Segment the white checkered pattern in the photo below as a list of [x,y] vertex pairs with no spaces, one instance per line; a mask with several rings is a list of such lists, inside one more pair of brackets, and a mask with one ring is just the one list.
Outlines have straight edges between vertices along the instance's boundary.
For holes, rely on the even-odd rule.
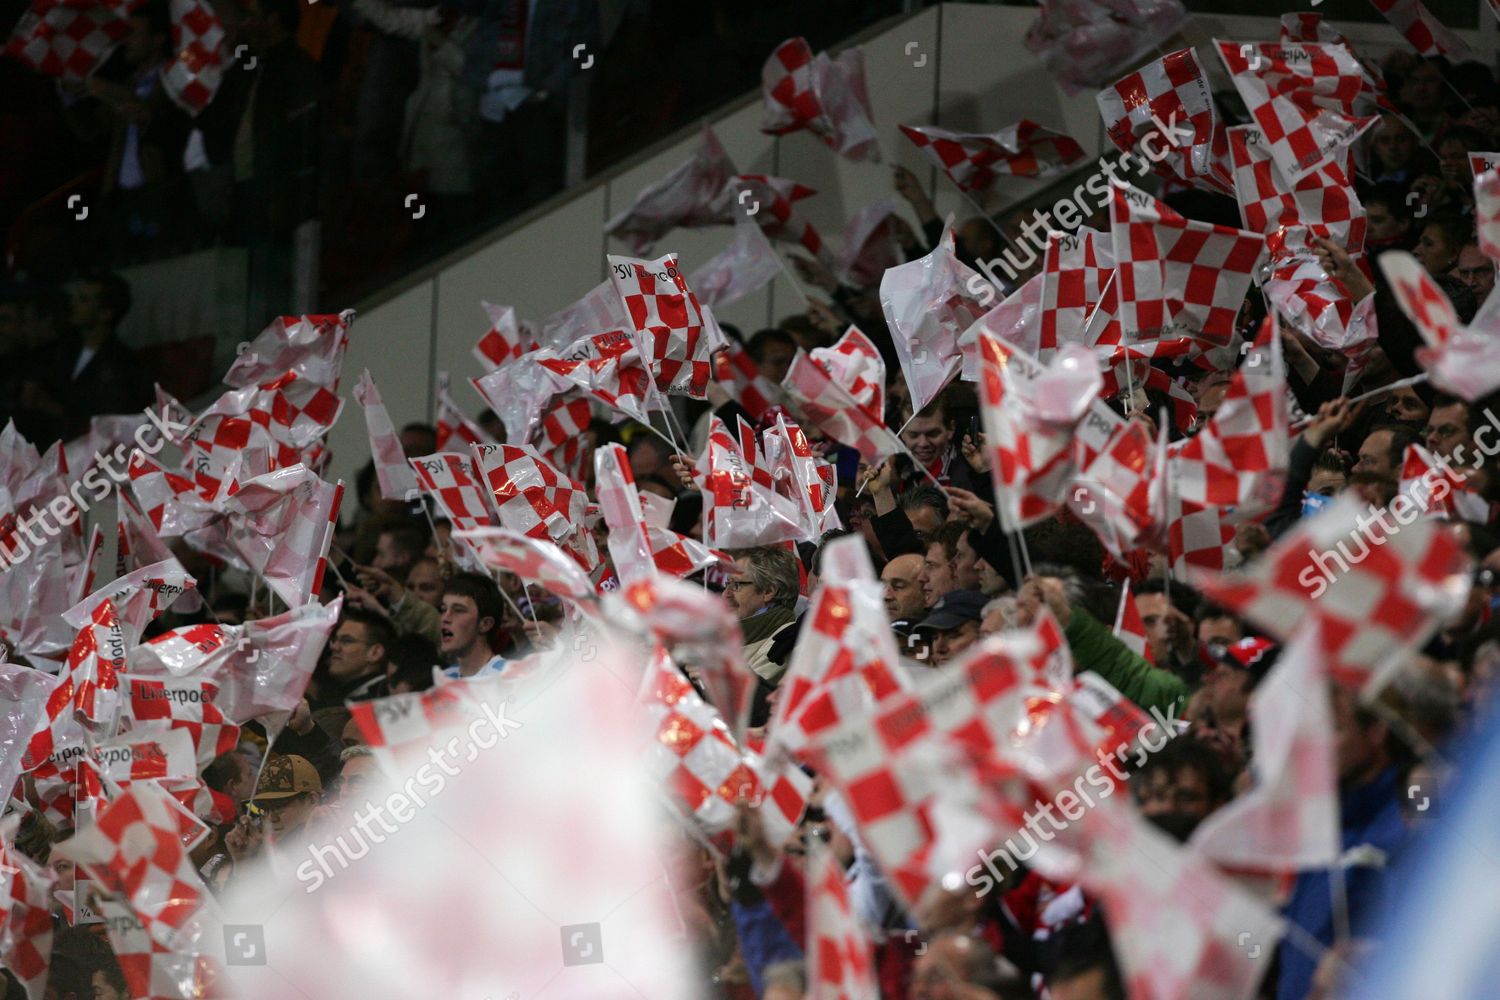
[[866,461],[874,462],[903,450],[900,440],[884,423],[884,365],[872,343],[854,326],[831,348],[817,348],[810,354],[799,350],[790,367],[783,386],[807,422],[817,427],[827,436],[860,452]]
[[248,481],[222,505],[228,517],[228,544],[256,572],[289,608],[299,608],[318,598],[343,492],[343,481],[331,485],[300,465]]
[[764,449],[776,488],[783,496],[792,495],[801,509],[802,537],[813,540],[820,539],[826,532],[841,527],[834,503],[837,492],[837,472],[834,467],[815,458],[805,435],[798,425],[782,416],[773,427],[763,433]]
[[218,995],[227,987],[225,972],[206,954],[173,951],[155,940],[138,917],[125,906],[111,899],[102,899],[99,906],[111,947],[132,997],[142,1000],[185,1000]]
[[[1228,168],[1228,149],[1223,127],[1218,121],[1210,88],[1191,47],[1171,53],[1135,71],[1098,93],[1097,100],[1109,139],[1121,150],[1139,156],[1143,150],[1159,175],[1174,177],[1211,191],[1231,195],[1233,188]],[[1178,130],[1191,128],[1191,137],[1183,141]],[[1157,136],[1149,145],[1142,141],[1151,133]]]
[[458,453],[437,453],[426,457],[410,459],[410,463],[422,490],[432,496],[455,530],[468,530],[489,526],[491,522],[489,510],[485,502],[483,481],[475,470],[469,455]]
[[1402,526],[1387,511],[1384,523],[1350,494],[1314,517],[1302,520],[1242,573],[1197,581],[1212,600],[1236,611],[1277,639],[1288,640],[1294,627],[1314,616],[1322,625],[1323,648],[1336,678],[1378,692],[1391,673],[1449,617],[1463,607],[1470,587],[1468,558],[1454,537],[1436,521],[1421,518]]
[[1269,255],[1273,260],[1295,254],[1310,256],[1314,249],[1309,236],[1318,235],[1341,243],[1356,255],[1363,246],[1366,228],[1365,214],[1343,169],[1333,159],[1325,162],[1294,183],[1288,180],[1276,163],[1259,127],[1239,126],[1229,130],[1231,159],[1233,163],[1235,191],[1245,229],[1266,235]]
[[310,448],[328,432],[340,414],[344,403],[334,390],[289,371],[267,383],[228,391],[199,417],[198,424],[215,415],[245,418],[265,429],[274,441],[300,450]]
[[53,937],[53,925],[51,915],[51,894],[57,878],[51,868],[37,864],[12,845],[0,839],[0,900],[5,901],[6,915],[0,919],[0,964],[15,973],[28,997],[42,998],[48,975]]
[[582,524],[587,499],[582,487],[563,475],[531,447],[510,445],[476,445],[471,447],[475,469],[486,489],[486,494],[491,500],[491,509],[504,527],[538,539],[560,540]]
[[161,83],[168,96],[191,115],[197,116],[214,98],[222,81],[225,58],[224,51],[225,29],[207,0],[170,0],[174,56],[162,72]]
[[1323,18],[1321,14],[1314,12],[1296,12],[1281,15],[1280,39],[1283,43],[1294,42],[1305,42],[1349,46],[1343,35]]
[[1200,854],[1224,868],[1289,873],[1333,865],[1341,852],[1336,735],[1318,621],[1314,619],[1298,632],[1249,699],[1255,782],[1251,789],[1205,819],[1193,834],[1192,845]]
[[737,435],[733,435],[716,415],[711,417],[708,441],[697,468],[705,474],[703,488],[708,541],[713,545],[729,548],[744,548],[799,540],[803,537],[801,507],[794,499],[775,492],[769,471],[751,429],[740,420]]
[[1071,234],[1049,233],[1041,279],[1040,339],[1035,352],[1038,360],[1045,363],[1061,344],[1083,342],[1087,318],[1102,298],[1104,288],[1113,272],[1115,261],[1112,241],[1096,230],[1083,226]]
[[133,645],[114,602],[107,599],[99,602],[79,631],[69,651],[67,664],[70,682],[74,690],[73,705],[75,713],[89,727],[106,735],[113,733],[120,706],[120,687],[129,649]]
[[234,749],[238,741],[239,727],[228,720],[214,703],[219,690],[217,684],[207,680],[186,678],[166,679],[130,677],[128,681],[128,700],[125,704],[125,714],[132,726],[155,722],[165,723],[171,728],[185,731],[192,741],[199,767],[205,767],[215,758]]
[[853,909],[844,869],[826,845],[820,843],[812,846],[807,857],[807,975],[809,1000],[868,1000],[880,994],[870,943]]
[[1086,465],[1070,491],[1067,500],[1069,508],[1094,531],[1109,552],[1122,562],[1160,526],[1153,482],[1157,443],[1147,428],[1137,421],[1120,423],[1099,453]]
[[804,129],[812,132],[832,149],[853,161],[880,160],[878,141],[870,120],[861,49],[846,49],[833,59],[824,52],[814,56],[805,39],[797,37],[780,44],[772,53],[762,68],[764,115],[761,131],[777,136]]
[[337,388],[348,343],[348,329],[354,315],[353,310],[338,314],[320,314],[279,317],[266,326],[237,358],[224,379],[225,384],[238,388],[247,388],[271,381],[287,372],[293,372],[301,379],[333,389]]
[[1465,43],[1426,8],[1420,0],[1372,0],[1373,4],[1423,57],[1442,56],[1454,65],[1474,59],[1474,55]]
[[608,547],[616,573],[623,585],[651,579],[657,571],[652,540],[649,536],[644,513],[625,450],[620,444],[609,444],[594,451],[596,497],[609,530]]
[[1235,320],[1265,246],[1259,234],[1188,220],[1148,194],[1119,183],[1112,186],[1112,234],[1116,264],[1114,280],[1115,312],[1108,325],[1118,330],[1118,337],[1107,331],[1094,338],[1096,344],[1137,344],[1187,337],[1217,345],[1229,342],[1235,328]]
[[[834,267],[833,252],[825,245],[818,230],[812,226],[795,206],[795,202],[816,193],[814,189],[809,188],[788,179],[757,174],[741,174],[733,179],[723,199],[728,213],[745,212],[758,203],[758,207],[753,213],[754,222],[758,223],[769,240],[796,243],[827,266]],[[750,196],[741,200],[742,191],[750,191]],[[732,214],[727,214],[726,221],[733,218]]]
[[164,791],[150,781],[137,781],[130,785],[98,815],[96,824],[81,831],[58,849],[105,886],[125,896],[125,904],[139,920],[153,941],[172,951],[193,940],[208,894],[182,842],[180,812]]
[[416,479],[408,463],[398,435],[370,372],[366,368],[353,391],[354,397],[363,410],[373,459],[382,496],[388,500],[405,500],[411,498],[417,488]]
[[739,343],[731,343],[717,358],[716,377],[732,398],[747,410],[755,420],[760,421],[766,413],[781,397],[781,390],[760,374],[754,362]]
[[514,307],[495,305],[483,300],[481,304],[490,320],[490,328],[472,350],[473,355],[487,371],[495,371],[539,346],[529,323],[518,320]]
[[1374,84],[1348,49],[1335,45],[1307,43],[1240,43],[1215,40],[1219,54],[1254,121],[1259,126],[1273,156],[1287,178],[1295,183],[1330,159],[1341,159],[1356,139],[1379,119],[1372,113],[1379,95]]
[[40,73],[73,82],[85,80],[102,64],[118,43],[130,33],[129,13],[134,4],[130,1],[98,4],[77,4],[56,0],[33,0],[31,7],[18,21],[4,52]]
[[710,345],[705,333],[705,321],[698,301],[681,273],[676,256],[671,254],[649,261],[608,254],[611,278],[634,328],[642,334],[650,348],[649,367],[655,372],[658,387],[668,393],[703,400],[710,375]]
[[1411,255],[1401,251],[1390,251],[1380,255],[1379,262],[1399,303],[1429,346],[1417,349],[1417,361],[1430,373],[1432,384],[1472,403],[1500,387],[1500,365],[1493,350],[1494,298],[1482,308],[1471,327],[1463,327],[1449,299]]
[[561,384],[578,389],[612,409],[642,423],[650,424],[647,411],[663,407],[657,385],[638,351],[623,331],[613,331],[605,336],[618,339],[623,348],[612,349],[608,354],[582,358],[575,357],[577,350],[570,349],[567,357],[560,357],[556,352],[546,349],[540,350],[529,356],[543,369],[555,376]]
[[1491,504],[1469,485],[1467,477],[1453,469],[1449,464],[1441,462],[1428,450],[1417,444],[1407,446],[1400,477],[1399,492],[1409,498],[1423,516],[1488,523]]
[[914,410],[922,410],[959,371],[961,360],[958,337],[988,310],[971,288],[988,288],[979,275],[956,258],[953,227],[947,226],[938,244],[929,255],[886,270],[880,284],[880,301],[911,396]]
[[436,445],[439,452],[449,450],[454,446],[494,443],[491,437],[465,415],[449,394],[449,377],[447,372],[439,372],[437,383],[435,424],[436,430]]
[[1061,173],[1086,156],[1080,144],[1071,137],[1026,119],[1022,120],[996,132],[987,134],[953,132],[932,126],[899,126],[902,132],[939,167],[961,191],[983,191],[991,187],[997,176],[1044,178]]

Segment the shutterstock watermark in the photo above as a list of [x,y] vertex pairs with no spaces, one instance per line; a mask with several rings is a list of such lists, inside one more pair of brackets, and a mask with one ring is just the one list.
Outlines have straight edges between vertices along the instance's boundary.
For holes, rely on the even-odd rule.
[[[998,849],[977,854],[982,864],[971,867],[965,874],[965,882],[974,888],[976,896],[983,896],[1005,881],[1006,873],[1002,873],[997,862],[1003,861],[1011,874],[1036,855],[1041,843],[1049,843],[1100,801],[1108,798],[1130,778],[1120,766],[1134,753],[1134,767],[1140,768],[1149,755],[1160,751],[1176,735],[1175,710],[1164,715],[1154,705],[1150,711],[1154,721],[1143,727],[1134,743],[1122,742],[1108,755],[1102,748],[1094,750],[1096,761],[1068,787],[1061,788],[1049,801],[1033,803],[1033,808],[1023,813],[1022,829]],[[1090,794],[1089,788],[1097,790],[1097,797]],[[1062,813],[1061,821],[1054,815],[1054,811]],[[1016,842],[1019,837],[1024,841],[1024,847]],[[1044,817],[1050,829],[1042,827]],[[1150,736],[1160,736],[1154,743]]]
[[[1109,205],[1111,181],[1126,179],[1115,174],[1133,163],[1137,177],[1143,176],[1157,164],[1193,138],[1196,131],[1189,125],[1179,125],[1177,112],[1173,112],[1165,123],[1153,114],[1155,129],[1144,134],[1138,143],[1139,153],[1134,150],[1124,152],[1115,160],[1103,159],[1100,164],[1100,171],[1075,187],[1071,194],[1056,201],[1050,210],[1033,209],[1033,217],[1022,225],[1017,245],[1003,251],[1000,257],[978,262],[977,266],[988,282],[976,275],[970,278],[966,290],[988,308],[993,305],[1001,280],[994,274],[997,267],[1012,283],[1045,252],[1048,232],[1054,230],[1073,231],[1097,211]],[[1085,193],[1093,197],[1092,204],[1084,198]],[[1024,248],[1026,259],[1020,260]]]
[[[136,430],[134,437],[136,447],[132,449],[120,441],[108,453],[96,451],[91,467],[61,495],[17,518],[7,516],[0,520],[0,571],[11,569],[26,559],[49,538],[54,538],[89,512],[93,506],[108,497],[129,475],[129,468],[136,455],[155,456],[169,440],[187,429],[188,425],[174,420],[167,407],[159,412],[151,407],[144,411],[148,421]],[[155,442],[147,441],[155,431]]]
[[[1338,577],[1364,561],[1376,547],[1383,546],[1390,537],[1422,516],[1453,493],[1455,480],[1460,485],[1467,482],[1469,473],[1482,467],[1486,459],[1500,453],[1500,419],[1487,407],[1483,413],[1486,423],[1477,427],[1473,435],[1474,452],[1472,464],[1466,460],[1469,450],[1464,441],[1455,445],[1450,456],[1432,455],[1434,464],[1418,478],[1419,489],[1398,493],[1386,508],[1378,508],[1372,504],[1366,513],[1356,516],[1356,527],[1347,540],[1337,541],[1332,549],[1321,550],[1309,549],[1308,556],[1312,563],[1299,572],[1298,583],[1311,590],[1312,599],[1320,598]],[[1378,524],[1382,531],[1373,530]]]
[[[428,764],[423,764],[399,789],[388,794],[381,803],[367,801],[352,813],[352,824],[330,842],[308,844],[309,858],[296,867],[295,873],[307,893],[312,893],[337,874],[331,862],[337,862],[339,871],[347,870],[353,862],[364,858],[374,845],[382,843],[415,817],[417,811],[443,792],[448,778],[457,777],[461,771],[453,765],[473,762],[481,751],[491,749],[522,724],[505,716],[506,702],[493,706],[487,702],[480,702],[482,715],[471,722],[463,735],[451,738],[441,747],[427,747]],[[396,825],[386,821],[387,813]],[[373,828],[378,822],[381,833]],[[418,794],[418,787],[427,795]]]

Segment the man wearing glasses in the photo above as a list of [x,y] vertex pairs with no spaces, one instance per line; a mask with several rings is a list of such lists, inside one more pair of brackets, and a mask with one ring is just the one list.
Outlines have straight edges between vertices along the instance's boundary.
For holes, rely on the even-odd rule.
[[774,683],[786,666],[770,660],[770,651],[777,635],[795,621],[795,604],[800,589],[797,557],[785,548],[765,546],[734,551],[734,572],[723,593],[726,602],[740,620],[747,666],[763,679]]

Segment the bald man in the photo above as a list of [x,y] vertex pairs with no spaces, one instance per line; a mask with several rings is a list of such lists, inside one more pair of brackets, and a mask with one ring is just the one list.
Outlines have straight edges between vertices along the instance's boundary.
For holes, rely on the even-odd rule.
[[911,553],[895,557],[887,563],[881,573],[885,608],[891,621],[917,621],[925,617],[927,609],[919,578],[923,568],[924,560],[922,555]]

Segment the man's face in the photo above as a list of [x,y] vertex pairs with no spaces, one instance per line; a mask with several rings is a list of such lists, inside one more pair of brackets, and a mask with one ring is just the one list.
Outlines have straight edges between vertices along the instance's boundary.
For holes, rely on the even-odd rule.
[[1404,236],[1408,224],[1404,216],[1397,216],[1384,202],[1374,201],[1366,206],[1367,238],[1373,241],[1383,242],[1397,240]]
[[919,581],[926,607],[930,608],[945,594],[955,589],[951,564],[941,543],[932,543],[928,548]]
[[920,539],[925,542],[942,524],[943,520],[939,512],[935,508],[924,506],[915,506],[905,510],[913,529]]
[[407,575],[406,586],[419,599],[435,608],[439,606],[442,594],[443,580],[437,563],[424,559],[414,564]]
[[1412,111],[1420,115],[1434,113],[1440,110],[1443,102],[1443,82],[1439,70],[1431,64],[1423,62],[1414,67],[1404,83],[1400,93],[1401,102],[1410,107]]
[[355,720],[352,716],[341,732],[341,748],[346,749],[352,746],[365,745],[365,740]]
[[1421,430],[1425,425],[1430,414],[1429,407],[1411,387],[1407,386],[1392,392],[1387,408],[1387,417],[1393,422],[1408,426],[1415,430]]
[[226,784],[226,792],[234,801],[238,805],[252,798],[255,791],[257,774],[256,770],[242,754],[235,752],[232,759],[236,761],[238,772],[237,777]]
[[1163,766],[1150,769],[1132,780],[1131,787],[1135,794],[1141,815],[1149,819],[1172,812],[1172,785],[1171,776]]
[[461,656],[469,652],[475,643],[482,641],[482,635],[494,626],[494,620],[487,616],[481,618],[473,598],[447,592],[439,603],[440,621],[440,653],[447,657]]
[[382,570],[400,578],[404,569],[409,566],[412,558],[411,554],[400,549],[392,532],[383,532],[378,536],[375,555],[372,562],[374,568]]
[[329,674],[335,681],[346,683],[375,672],[382,664],[385,654],[382,646],[372,643],[367,627],[362,622],[346,621],[340,624],[330,643]]
[[1443,178],[1450,183],[1460,183],[1472,177],[1468,161],[1468,151],[1462,141],[1452,138],[1443,141],[1439,147],[1439,161]]
[[1382,116],[1381,125],[1375,133],[1373,141],[1373,152],[1380,163],[1388,170],[1397,171],[1406,167],[1416,149],[1416,138],[1409,129],[1393,116]]
[[937,461],[945,454],[951,439],[951,431],[939,417],[927,416],[917,416],[910,420],[901,434],[901,438],[917,461],[923,465],[930,465]]
[[978,554],[969,544],[967,534],[959,540],[953,562],[953,576],[956,589],[981,591],[981,582],[979,568],[980,558]]
[[913,553],[899,556],[887,563],[881,574],[885,607],[890,621],[918,619],[925,611],[926,607],[919,579],[923,568],[923,558]]
[[379,778],[379,770],[373,756],[357,756],[345,761],[342,766],[339,796],[340,802],[357,805],[363,801],[370,787]]
[[106,315],[101,302],[101,286],[95,282],[85,281],[75,286],[72,297],[72,324],[79,329],[86,330],[103,323]]
[[310,792],[276,800],[263,800],[258,803],[267,815],[267,822],[274,838],[280,840],[299,832],[308,822],[316,806],[316,799]]
[[930,661],[936,665],[946,664],[956,659],[979,639],[979,621],[967,621],[952,629],[936,633],[933,640]]
[[1216,719],[1222,723],[1233,723],[1245,717],[1249,696],[1249,675],[1243,670],[1220,664],[1209,670],[1204,682],[1208,692],[1208,703]]
[[1455,450],[1465,444],[1467,420],[1467,407],[1461,401],[1452,404],[1435,408],[1431,411],[1425,431],[1425,439],[1428,450],[1441,457],[1455,462]]
[[436,441],[435,434],[427,430],[413,428],[401,431],[399,438],[404,455],[408,458],[425,456],[432,454],[436,451]]
[[1243,638],[1243,631],[1237,619],[1227,616],[1205,618],[1198,624],[1197,639],[1203,645],[1218,644],[1226,647]]
[[1357,461],[1354,466],[1354,472],[1371,472],[1386,478],[1396,478],[1397,470],[1392,462],[1390,453],[1393,435],[1389,430],[1377,430],[1366,436],[1359,449]]
[[1170,604],[1163,594],[1144,594],[1136,596],[1136,602],[1145,630],[1147,640],[1156,663],[1163,664],[1168,662],[1171,654],[1171,638],[1169,616]]
[[1481,304],[1486,300],[1494,288],[1495,280],[1495,264],[1473,244],[1468,244],[1460,252],[1454,274],[1474,293],[1477,302]]
[[758,372],[774,385],[784,382],[791,363],[795,357],[796,345],[772,340],[763,345],[760,359],[757,363]]
[[1192,817],[1200,821],[1210,813],[1215,805],[1211,798],[1207,780],[1197,767],[1189,766],[1181,766],[1170,777],[1169,792],[1172,812]]
[[973,941],[961,935],[949,934],[930,944],[925,953],[917,959],[912,975],[911,1000],[949,1000],[962,995],[958,990],[970,981],[966,972],[970,965],[969,951],[975,946]]
[[723,595],[726,602],[741,621],[747,619],[771,603],[775,591],[764,591],[756,588],[749,575],[750,564],[748,558],[742,556],[734,561],[739,574],[727,584]]

